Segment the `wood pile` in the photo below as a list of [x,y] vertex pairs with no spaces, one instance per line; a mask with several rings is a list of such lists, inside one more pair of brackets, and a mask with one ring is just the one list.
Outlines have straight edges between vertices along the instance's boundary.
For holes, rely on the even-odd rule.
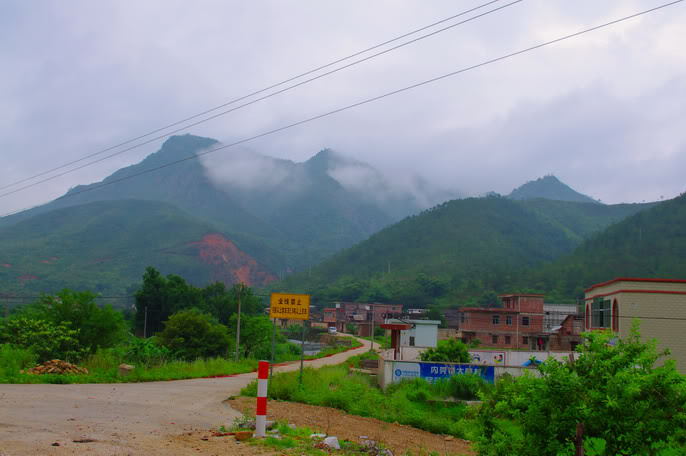
[[[26,370],[26,374],[35,374],[39,375],[44,374],[88,374],[88,369],[57,359],[53,359],[30,369]],[[24,371],[20,371],[20,373],[24,373]]]

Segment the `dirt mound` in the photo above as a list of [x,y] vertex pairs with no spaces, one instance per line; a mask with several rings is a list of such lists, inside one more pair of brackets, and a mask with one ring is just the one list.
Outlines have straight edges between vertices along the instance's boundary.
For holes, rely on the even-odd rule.
[[46,374],[88,374],[88,369],[57,359],[55,359],[38,365],[33,368],[26,370],[26,373],[39,375]]

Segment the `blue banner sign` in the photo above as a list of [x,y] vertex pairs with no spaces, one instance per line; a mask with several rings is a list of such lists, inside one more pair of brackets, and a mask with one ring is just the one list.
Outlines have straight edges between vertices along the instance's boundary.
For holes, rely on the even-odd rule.
[[428,363],[420,362],[393,362],[393,382],[397,382],[408,379],[417,378],[423,378],[429,382],[434,382],[443,379],[447,379],[454,375],[475,374],[480,375],[487,383],[494,383],[495,379],[495,370],[494,366],[490,366],[466,364]]

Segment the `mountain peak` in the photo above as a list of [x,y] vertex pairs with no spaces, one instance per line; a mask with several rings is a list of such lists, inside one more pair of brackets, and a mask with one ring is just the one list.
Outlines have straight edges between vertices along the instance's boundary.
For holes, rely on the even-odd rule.
[[552,200],[593,203],[600,203],[588,196],[578,192],[562,182],[554,175],[546,175],[546,176],[530,181],[515,189],[507,197],[517,200],[534,199],[539,198]]

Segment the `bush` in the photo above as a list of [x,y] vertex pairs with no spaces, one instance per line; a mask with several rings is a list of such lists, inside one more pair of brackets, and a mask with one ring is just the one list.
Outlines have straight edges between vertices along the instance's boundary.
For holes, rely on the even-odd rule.
[[471,357],[465,344],[455,339],[451,339],[443,341],[439,341],[437,347],[432,347],[419,354],[420,361],[437,362],[467,363],[471,361]]
[[217,323],[211,316],[196,309],[191,309],[178,312],[170,317],[165,323],[165,329],[158,334],[159,342],[169,348],[176,358],[187,360],[193,360],[198,358],[223,357],[227,356],[230,348],[230,340],[226,326]]
[[5,378],[12,378],[19,374],[19,370],[24,370],[35,366],[37,357],[31,350],[23,348],[16,347],[10,344],[0,344],[0,377]]
[[70,329],[68,326],[39,319],[32,319],[24,316],[20,316],[3,321],[0,325],[0,343],[12,343],[14,347],[29,350],[35,354],[39,362],[56,358],[69,361],[81,359],[86,351],[81,348],[78,340],[79,330]]
[[482,377],[476,374],[463,374],[461,375],[455,375],[447,379],[449,395],[457,399],[468,400],[473,400],[478,399],[479,393],[488,390],[490,386]]
[[55,296],[49,295],[43,295],[35,306],[29,312],[51,322],[55,325],[62,325],[78,331],[76,337],[81,348],[87,352],[94,353],[100,348],[108,348],[113,347],[125,340],[127,326],[122,314],[108,305],[101,308],[95,302],[96,295],[88,291],[81,292],[64,289]]

